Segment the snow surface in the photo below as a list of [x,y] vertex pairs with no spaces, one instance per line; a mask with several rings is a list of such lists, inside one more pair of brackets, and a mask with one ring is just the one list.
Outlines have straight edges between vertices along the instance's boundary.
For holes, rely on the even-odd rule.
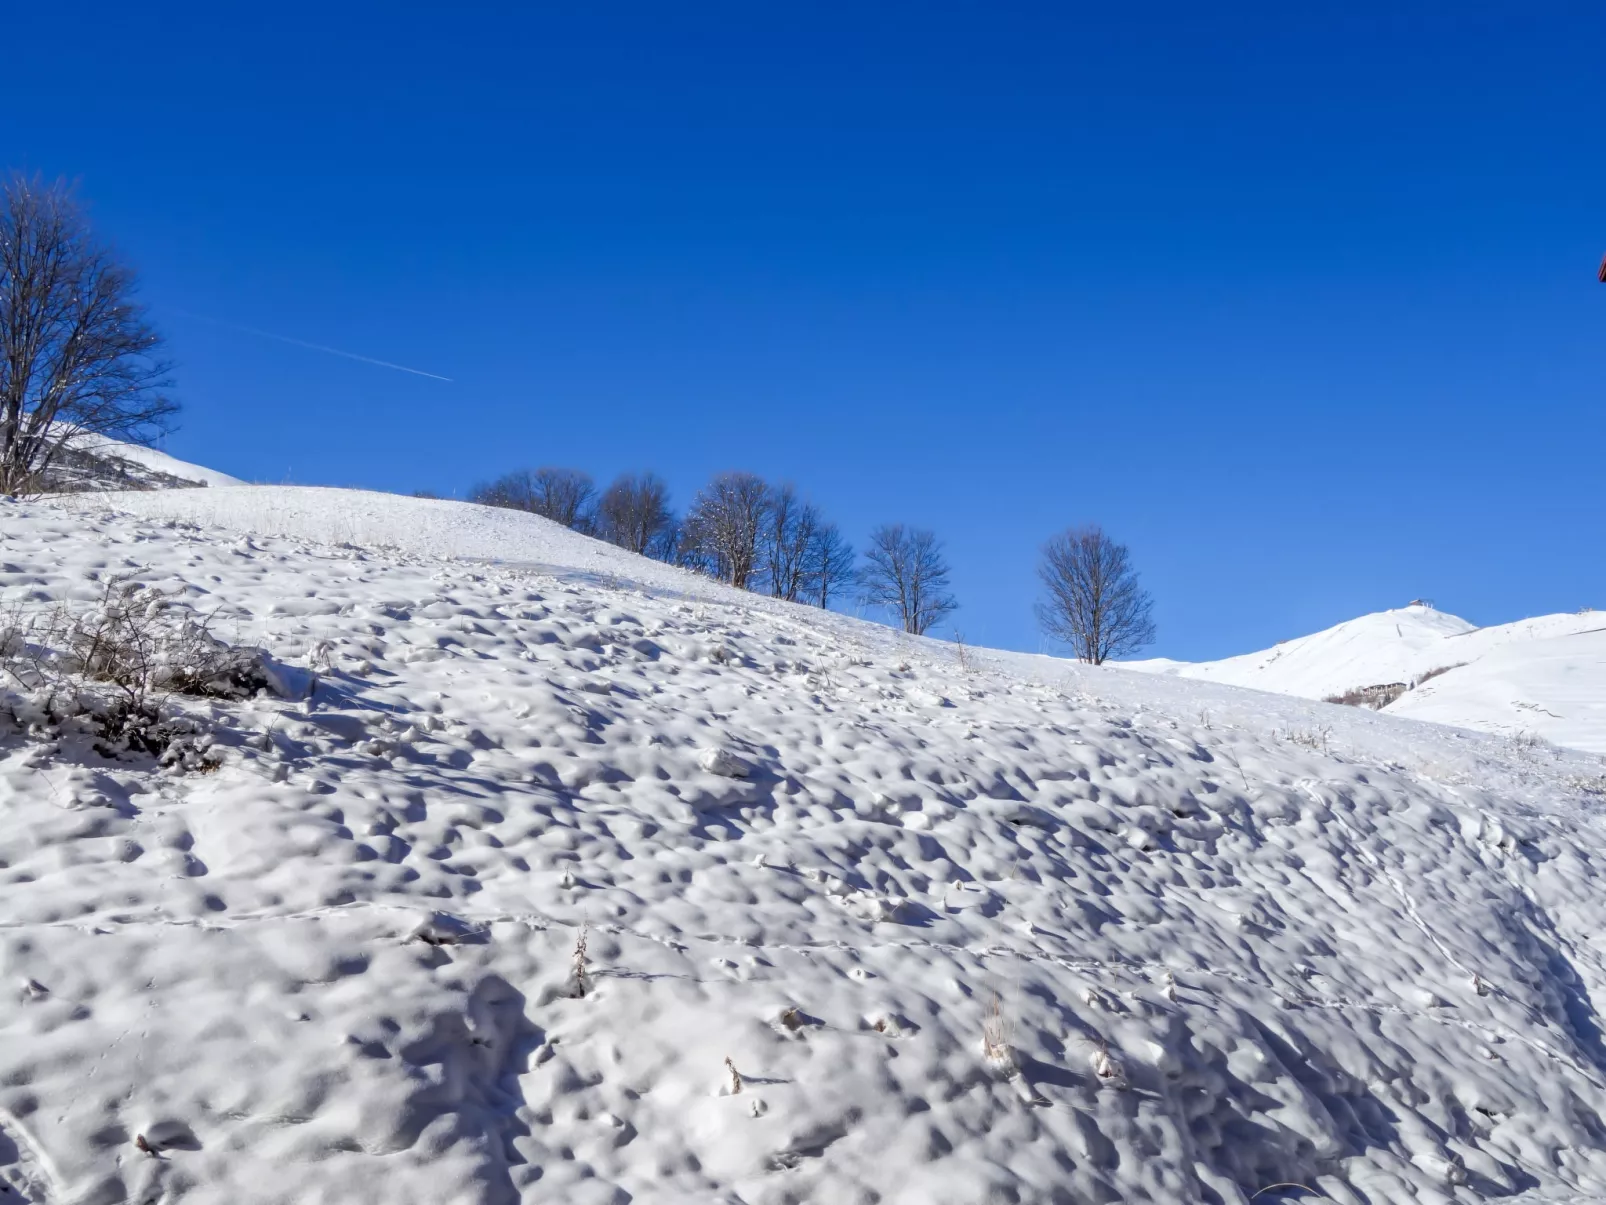
[[1124,662],[1124,668],[1231,684],[1316,699],[1338,696],[1353,689],[1395,683],[1410,685],[1438,670],[1448,671],[1411,690],[1387,707],[1389,713],[1510,735],[1534,734],[1550,742],[1606,754],[1606,613],[1555,614],[1484,628],[1423,605],[1366,615],[1308,636],[1283,642],[1270,649],[1216,661],[1193,663],[1159,659]]
[[263,487],[0,503],[0,602],[89,605],[106,575],[129,573],[214,617],[215,631],[310,668],[305,698],[187,704],[216,727],[217,771],[174,775],[0,729],[0,1176],[30,1202],[334,1205],[547,1202],[1245,1203],[1313,1199],[1296,1181],[1343,1205],[1606,1199],[1606,1049],[1594,1003],[1606,990],[1600,855],[1606,764],[1600,757],[1205,682],[946,645],[727,589],[508,511],[339,491]]

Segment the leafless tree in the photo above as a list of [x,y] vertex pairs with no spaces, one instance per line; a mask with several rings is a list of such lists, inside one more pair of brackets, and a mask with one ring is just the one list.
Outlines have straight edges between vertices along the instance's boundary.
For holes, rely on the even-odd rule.
[[518,470],[506,474],[492,481],[476,485],[469,491],[468,500],[476,504],[535,512],[535,492],[532,473],[528,470]]
[[772,489],[760,551],[762,572],[773,597],[794,601],[808,591],[811,574],[810,555],[823,520],[817,508],[799,498],[794,486],[788,483]]
[[60,453],[94,435],[147,444],[162,432],[179,407],[167,394],[171,366],[162,356],[163,342],[136,301],[136,275],[92,234],[86,216],[65,185],[12,174],[0,188],[0,494],[26,491],[40,482]]
[[873,530],[859,577],[862,600],[868,604],[888,606],[897,614],[906,632],[922,635],[936,622],[957,609],[957,602],[949,591],[948,568],[941,552],[941,544],[931,531],[907,528],[902,524],[888,524]]
[[1097,526],[1067,529],[1051,538],[1044,547],[1038,573],[1048,595],[1037,607],[1040,624],[1048,634],[1069,644],[1081,660],[1097,665],[1109,658],[1135,652],[1153,641],[1155,632],[1150,595],[1140,587],[1127,547],[1114,541]]
[[532,470],[520,470],[506,474],[492,482],[475,487],[470,494],[470,501],[488,505],[531,512],[577,530],[589,531],[593,520],[592,503],[595,496],[595,487],[591,476],[579,470],[547,466]]
[[760,567],[760,545],[772,502],[770,487],[759,476],[744,472],[728,472],[715,477],[697,496],[684,522],[681,542],[683,563],[689,563],[738,588],[748,588]]
[[823,523],[813,534],[808,552],[809,576],[809,600],[822,608],[828,608],[831,600],[849,589],[855,580],[854,551],[834,524]]
[[661,553],[666,534],[674,525],[667,487],[655,474],[649,473],[620,475],[603,493],[596,509],[597,534],[615,545],[643,555]]

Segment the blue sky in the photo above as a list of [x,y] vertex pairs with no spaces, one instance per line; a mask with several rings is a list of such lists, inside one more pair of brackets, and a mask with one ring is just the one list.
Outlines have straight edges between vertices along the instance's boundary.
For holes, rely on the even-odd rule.
[[[1128,543],[1157,601],[1158,653],[1197,659],[1244,651],[1423,594],[1480,624],[1606,602],[1606,288],[1593,280],[1606,240],[1606,9],[1596,3],[1406,3],[615,5],[77,5],[69,23],[43,5],[8,15],[8,40],[27,48],[0,77],[0,164],[75,178],[100,227],[134,260],[177,359],[185,417],[168,450],[252,479],[450,492],[522,463],[661,471],[683,503],[711,472],[740,467],[799,482],[856,540],[883,519],[932,526],[948,543],[966,640],[1035,650],[1035,549],[1057,527],[1094,520]],[[447,384],[248,335],[194,316],[271,331],[452,377]]]

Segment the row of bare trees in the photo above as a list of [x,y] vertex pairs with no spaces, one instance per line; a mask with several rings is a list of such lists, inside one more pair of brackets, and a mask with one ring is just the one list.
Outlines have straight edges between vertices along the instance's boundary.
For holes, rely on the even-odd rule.
[[[652,473],[625,473],[600,492],[590,476],[572,468],[544,467],[511,473],[471,491],[471,501],[529,511],[637,553],[690,568],[735,586],[825,608],[848,599],[885,610],[910,634],[924,634],[957,609],[942,545],[932,531],[888,523],[872,531],[861,562],[838,528],[789,483],[775,485],[750,472],[720,473],[698,492],[683,518],[674,514],[665,482]],[[1096,664],[1140,650],[1154,639],[1151,597],[1140,585],[1127,548],[1096,526],[1066,529],[1044,545],[1037,571],[1045,592],[1036,610],[1044,634],[1069,645],[1080,659]]]
[[735,586],[824,607],[842,599],[855,581],[853,550],[837,528],[791,484],[773,485],[752,473],[730,472],[717,475],[697,494],[683,518],[674,512],[666,484],[651,472],[623,474],[600,492],[589,474],[569,468],[545,467],[514,472],[471,490],[470,501],[528,511],[636,553],[694,569]]
[[921,635],[956,608],[940,543],[932,532],[889,523],[873,531],[862,564],[838,527],[790,483],[774,484],[749,471],[716,474],[696,495],[683,517],[673,512],[666,484],[653,473],[625,473],[600,492],[590,476],[579,470],[551,466],[513,472],[471,490],[471,502],[529,511],[634,552],[698,571],[737,587],[826,608],[851,599],[888,609],[906,631]]

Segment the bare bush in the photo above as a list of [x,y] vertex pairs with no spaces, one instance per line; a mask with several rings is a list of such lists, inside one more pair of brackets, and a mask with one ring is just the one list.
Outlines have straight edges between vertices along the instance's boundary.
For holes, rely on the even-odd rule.
[[748,588],[760,567],[760,543],[769,518],[772,501],[770,487],[758,476],[745,472],[729,472],[718,475],[697,495],[683,526],[680,543],[680,561],[739,588]]
[[1109,658],[1135,652],[1154,641],[1151,597],[1140,587],[1127,548],[1111,539],[1097,526],[1067,529],[1051,538],[1044,547],[1038,573],[1048,597],[1036,607],[1040,624],[1049,635],[1070,645],[1080,660],[1099,665]]
[[1362,706],[1380,711],[1407,693],[1408,687],[1406,683],[1386,683],[1350,689],[1339,694],[1325,697],[1324,702],[1350,706]]
[[864,565],[858,575],[863,602],[888,607],[897,615],[905,632],[923,635],[932,625],[957,609],[958,604],[949,590],[949,570],[942,553],[942,546],[932,532],[889,523],[872,531]]
[[614,480],[600,498],[596,510],[597,534],[617,546],[642,555],[654,555],[667,560],[674,545],[675,519],[669,504],[668,487],[655,474],[647,472],[638,474],[624,474]]
[[136,300],[136,275],[93,236],[85,215],[65,185],[13,174],[0,191],[0,494],[32,490],[65,450],[93,435],[147,443],[163,431],[179,407],[166,393],[171,368],[162,356],[163,341]]
[[167,702],[174,694],[240,700],[272,685],[260,651],[232,647],[210,633],[209,620],[129,578],[108,579],[98,603],[78,613],[64,606],[28,612],[14,607],[0,622],[0,676],[12,686],[5,700],[12,719],[21,727],[38,730],[74,725],[90,734],[103,754],[136,753],[155,755],[169,763],[190,764],[198,746],[178,738],[195,736],[197,726],[168,712]]
[[544,466],[533,470],[517,470],[493,481],[474,487],[469,496],[470,502],[533,513],[576,530],[590,531],[593,521],[593,503],[596,491],[592,478],[583,471],[550,466]]
[[1280,738],[1314,751],[1319,751],[1325,754],[1330,752],[1331,726],[1324,726],[1320,728],[1289,728],[1276,733]]

